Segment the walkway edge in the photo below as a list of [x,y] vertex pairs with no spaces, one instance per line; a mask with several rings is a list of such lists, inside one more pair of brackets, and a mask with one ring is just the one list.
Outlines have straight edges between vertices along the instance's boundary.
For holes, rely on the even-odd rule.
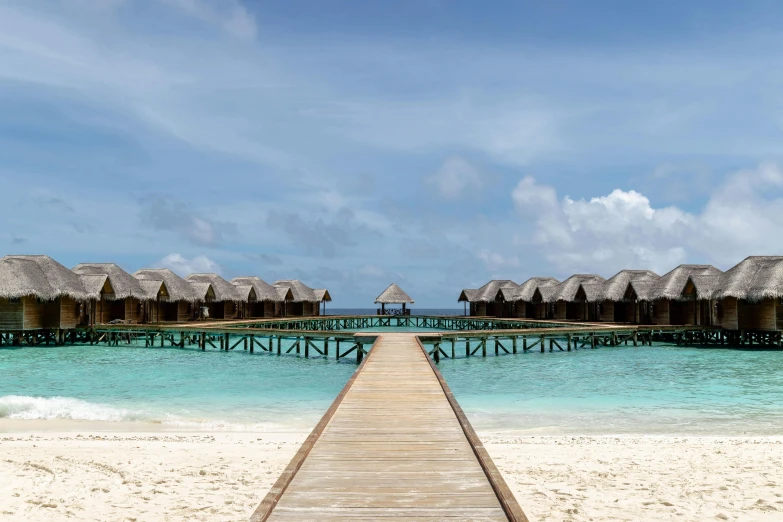
[[265,522],[272,513],[277,504],[306,459],[315,444],[332,418],[363,368],[374,352],[371,348],[368,353],[331,405],[307,438],[273,486],[250,517],[250,522]]
[[493,490],[510,522],[530,522],[513,494],[478,437],[443,377],[417,335],[415,339],[438,380],[444,393],[456,416],[462,428],[463,432],[468,440],[479,463],[490,483]]

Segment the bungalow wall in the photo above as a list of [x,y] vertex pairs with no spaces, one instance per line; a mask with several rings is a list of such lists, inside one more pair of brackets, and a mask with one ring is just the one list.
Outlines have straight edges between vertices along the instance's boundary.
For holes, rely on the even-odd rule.
[[738,322],[740,330],[748,329],[771,330],[775,330],[777,322],[776,319],[776,304],[774,299],[765,299],[759,302],[750,302],[743,300],[738,300]]
[[190,302],[184,301],[177,301],[177,322],[185,322],[189,321],[193,319],[193,312],[192,307]]
[[566,305],[566,319],[573,320],[584,321],[586,318],[586,303],[582,302],[567,302]]
[[739,329],[738,312],[738,299],[731,297],[719,300],[717,307],[718,310],[716,320],[717,325],[729,330],[735,330]]
[[475,314],[471,315],[478,316],[486,316],[487,314],[487,303],[485,302],[479,302],[475,303],[470,303],[475,306]]
[[43,328],[48,329],[72,329],[76,327],[78,323],[79,305],[75,300],[69,297],[62,297],[44,304],[43,317]]
[[614,311],[613,318],[613,322],[620,323],[634,323],[636,320],[636,307],[634,302],[617,302],[613,304]]
[[158,321],[163,322],[186,322],[192,319],[192,313],[190,305],[187,301],[178,301],[174,302],[159,302],[159,314]]
[[600,303],[600,313],[599,320],[602,322],[614,322],[615,318],[615,302],[606,300]]
[[224,311],[224,315],[223,313],[225,319],[235,319],[237,316],[238,304],[232,301],[223,301]]
[[556,301],[554,308],[554,320],[567,320],[567,303],[564,301]]
[[42,329],[44,324],[43,320],[44,316],[45,304],[34,297],[26,296],[21,298],[13,300],[0,298],[0,330],[35,330]]
[[670,307],[669,320],[671,325],[687,325],[694,324],[697,320],[697,309],[695,300],[689,300],[685,301],[672,301]]
[[658,299],[653,302],[652,323],[656,325],[669,325],[670,309],[671,302],[667,299]]

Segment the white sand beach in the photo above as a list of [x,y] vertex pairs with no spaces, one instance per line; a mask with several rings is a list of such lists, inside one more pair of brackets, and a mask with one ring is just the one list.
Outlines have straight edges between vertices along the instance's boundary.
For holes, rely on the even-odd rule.
[[[37,431],[43,423],[33,423],[25,433],[23,422],[0,423],[0,520],[207,521],[245,521],[307,436],[305,432],[252,433],[240,432],[99,431],[94,423],[86,423],[82,431],[69,424],[68,431]],[[531,521],[553,520],[562,521],[716,520],[777,521],[783,519],[783,438],[632,437],[517,436],[512,433],[478,433]]]

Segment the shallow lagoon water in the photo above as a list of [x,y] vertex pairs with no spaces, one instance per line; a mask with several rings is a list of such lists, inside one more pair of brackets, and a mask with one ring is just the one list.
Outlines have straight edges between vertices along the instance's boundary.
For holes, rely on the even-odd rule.
[[[647,434],[744,435],[783,434],[783,352],[687,348],[659,345],[651,347],[620,347],[549,353],[532,352],[513,356],[444,360],[438,366],[476,429],[521,431],[532,434]],[[311,359],[246,352],[168,348],[85,346],[0,348],[0,418],[151,422],[198,429],[308,429],[315,424],[356,368],[353,357],[338,363],[332,359]]]

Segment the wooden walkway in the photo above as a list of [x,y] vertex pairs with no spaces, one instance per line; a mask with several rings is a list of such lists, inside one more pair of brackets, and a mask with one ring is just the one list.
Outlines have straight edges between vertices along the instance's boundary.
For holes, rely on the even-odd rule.
[[413,334],[383,333],[378,339],[368,355],[251,518],[252,522],[287,520],[305,521],[370,520],[394,521],[398,520],[501,521],[528,522],[524,514],[486,452],[442,378]]

